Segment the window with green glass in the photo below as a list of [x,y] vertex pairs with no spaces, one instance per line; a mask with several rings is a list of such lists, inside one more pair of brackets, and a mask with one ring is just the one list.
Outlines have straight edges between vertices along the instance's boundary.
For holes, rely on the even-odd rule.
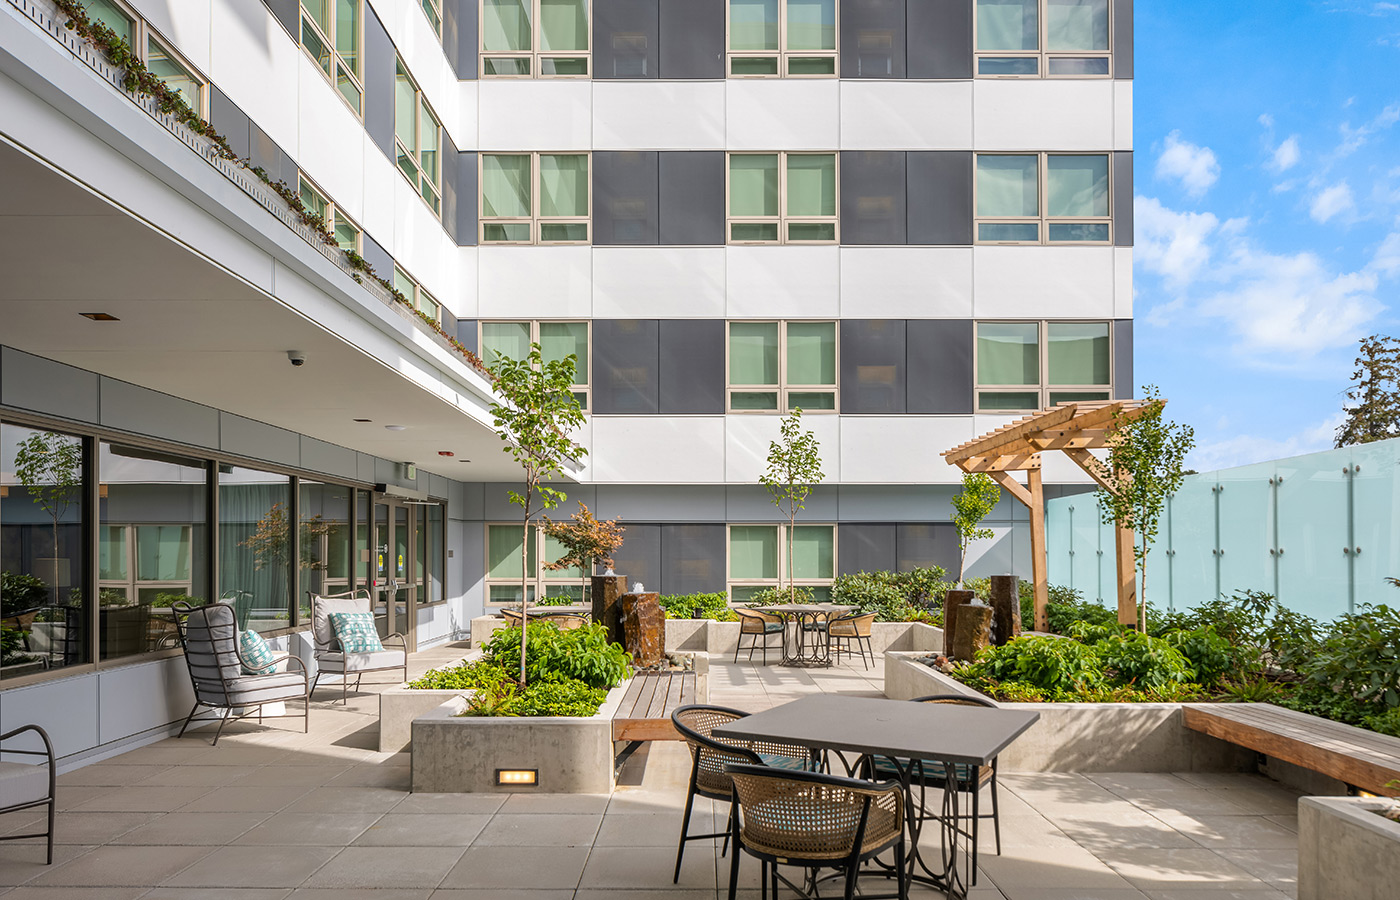
[[1111,241],[1110,162],[1109,154],[978,154],[976,161],[975,190],[976,238],[982,243],[1059,244],[1107,244]]
[[395,132],[398,167],[435,214],[441,215],[440,124],[400,58],[396,65],[395,88]]
[[978,75],[994,77],[1108,77],[1111,69],[1111,0],[976,0],[975,39]]
[[797,525],[792,531],[789,542],[787,525],[731,525],[728,529],[728,584],[732,600],[746,600],[759,590],[784,584],[791,578],[794,583],[811,588],[818,602],[826,599],[828,587],[835,576],[836,530],[832,524]]
[[481,6],[481,73],[483,77],[588,77],[590,70],[591,48],[591,4],[586,0],[484,0]]
[[837,162],[835,153],[783,153],[733,153],[729,155],[728,210],[729,243],[836,243],[838,236]]
[[177,55],[162,42],[153,36],[148,35],[146,42],[147,51],[146,64],[148,71],[165,82],[167,87],[179,94],[182,100],[197,114],[203,115],[205,82],[179,59]]
[[442,309],[440,303],[413,278],[396,264],[393,273],[393,282],[396,289],[400,292],[411,307],[435,321],[441,321]]
[[589,409],[590,335],[589,323],[585,321],[564,322],[536,321],[502,322],[485,321],[480,323],[480,345],[482,358],[489,364],[496,359],[496,354],[516,360],[527,359],[532,344],[540,344],[542,361],[549,362],[562,360],[572,355],[575,359],[575,380],[573,392],[583,409]]
[[302,46],[358,116],[363,114],[363,89],[361,65],[362,0],[301,0],[300,32]]
[[535,525],[530,528],[527,560],[522,573],[521,547],[524,530],[521,523],[487,524],[487,601],[489,605],[519,604],[522,592],[522,581],[531,603],[545,597],[584,603],[589,598],[589,573],[578,567],[552,569],[548,566],[565,555],[565,548]]
[[789,412],[793,410],[836,412],[837,406],[837,328],[835,322],[780,321],[758,322],[729,322],[728,329],[728,391],[730,412]]
[[481,239],[483,243],[587,244],[590,239],[590,170],[588,153],[532,153],[528,154],[481,154]]
[[307,211],[323,219],[326,229],[335,237],[337,245],[343,250],[357,252],[361,250],[361,230],[340,211],[339,207],[304,176],[299,176],[299,198]]
[[421,6],[430,26],[436,34],[441,35],[442,31],[442,23],[441,0],[420,0]]
[[835,77],[837,73],[837,0],[728,0],[729,54],[729,75],[737,77]]
[[139,46],[136,36],[138,18],[113,0],[82,0],[82,4],[91,19],[109,28],[135,50]]
[[1105,401],[1112,397],[1111,322],[1040,322],[981,322],[977,324],[976,366],[978,411],[991,413],[1039,411],[1060,403]]

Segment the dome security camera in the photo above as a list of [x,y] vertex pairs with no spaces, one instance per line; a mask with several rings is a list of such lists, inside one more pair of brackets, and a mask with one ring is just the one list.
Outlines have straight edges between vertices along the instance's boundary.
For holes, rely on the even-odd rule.
[[300,367],[306,364],[306,357],[304,353],[300,351],[293,350],[286,353],[292,366]]

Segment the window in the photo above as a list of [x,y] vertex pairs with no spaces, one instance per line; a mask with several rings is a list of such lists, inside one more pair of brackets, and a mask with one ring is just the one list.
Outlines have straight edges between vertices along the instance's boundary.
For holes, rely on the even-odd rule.
[[975,186],[978,243],[1060,244],[1064,243],[1105,244],[1111,240],[1110,195],[1110,157],[1106,154],[1042,154],[1004,155],[980,154],[977,158]]
[[285,475],[222,464],[219,471],[219,599],[233,606],[240,630],[274,631],[290,627],[291,558],[288,546],[291,478]]
[[126,42],[138,55],[151,73],[162,80],[173,91],[178,93],[192,111],[203,117],[207,82],[172,49],[171,45],[157,35],[150,26],[115,0],[84,0],[83,4],[91,19],[107,26]]
[[977,66],[977,75],[997,77],[1106,77],[1110,75],[1110,0],[977,0],[975,21]]
[[422,8],[433,31],[440,36],[442,32],[441,0],[420,0]]
[[835,153],[730,153],[728,173],[728,243],[835,243],[838,239],[837,161]]
[[361,0],[301,0],[301,44],[357,115],[362,115],[362,89],[360,62],[361,30]]
[[361,248],[361,230],[343,214],[336,205],[303,176],[299,176],[299,196],[304,207],[314,215],[320,216],[324,220],[326,228],[335,236],[337,244],[342,250],[360,252]]
[[837,412],[838,343],[836,322],[777,321],[757,322],[729,322],[728,329],[728,409],[732,412],[789,412],[798,407],[811,412]]
[[1111,331],[1109,322],[978,322],[976,344],[977,406],[979,412],[995,413],[1039,411],[1061,403],[1103,401],[1112,399],[1112,364]]
[[509,524],[487,524],[487,605],[520,604],[523,580],[526,586],[531,604],[542,598],[561,598],[584,603],[589,597],[589,575],[580,568],[549,570],[543,565],[565,556],[565,548],[535,525],[530,526],[530,543],[527,563],[522,578],[521,547],[524,530],[521,522]]
[[[733,602],[747,601],[760,590],[787,584],[789,575],[788,525],[731,525],[728,529],[728,589]],[[836,530],[834,524],[798,525],[792,529],[791,551],[792,579],[797,585],[812,587],[815,602],[829,601],[829,586],[834,577],[836,553]]]
[[405,273],[399,266],[394,265],[394,286],[402,294],[412,307],[437,322],[441,321],[442,313],[441,304],[414,279]]
[[590,5],[588,0],[483,0],[481,7],[481,73],[483,77],[588,77],[590,69]]
[[441,215],[440,160],[440,124],[405,68],[402,60],[397,60],[395,83],[395,132],[398,166],[424,200],[437,215]]
[[342,593],[352,589],[352,556],[351,507],[354,492],[349,487],[303,479],[298,479],[299,583],[296,594],[300,605],[299,623],[311,622],[311,614],[308,593],[319,595]]
[[526,153],[522,154],[481,154],[481,243],[550,244],[586,244],[590,241],[589,154]]
[[835,77],[837,73],[837,0],[728,0],[729,75],[739,77]]
[[520,322],[482,322],[480,326],[480,341],[481,355],[488,365],[494,361],[496,354],[516,360],[527,359],[531,343],[540,344],[543,362],[562,360],[572,354],[575,358],[575,383],[572,391],[584,410],[589,409],[589,367],[590,331],[588,322],[557,322],[524,321]]

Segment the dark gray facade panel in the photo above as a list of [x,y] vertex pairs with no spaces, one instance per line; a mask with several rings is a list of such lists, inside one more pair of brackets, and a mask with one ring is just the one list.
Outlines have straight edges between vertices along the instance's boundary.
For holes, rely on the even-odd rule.
[[915,245],[970,245],[973,241],[973,155],[971,151],[921,151],[907,153],[908,208],[908,243]]
[[99,422],[99,375],[8,347],[0,347],[0,405],[9,406],[90,423]]
[[301,440],[301,467],[310,471],[353,480],[358,478],[357,454],[353,450],[302,435]]
[[298,169],[294,161],[255,123],[250,123],[250,158],[255,168],[262,168],[272,183],[283,182],[295,191],[297,189]]
[[592,156],[594,197],[593,210],[594,245],[657,245],[659,232],[658,209],[659,205],[658,154],[654,151],[595,151]]
[[973,77],[973,0],[915,0],[907,6],[907,76],[912,79],[965,79]]
[[300,436],[296,433],[261,422],[221,411],[219,415],[220,443],[219,448],[228,453],[256,460],[263,460],[293,467],[300,466]]
[[664,79],[723,79],[725,75],[726,0],[660,0],[660,77]]
[[1134,7],[1133,0],[1114,0],[1113,13],[1114,21],[1113,32],[1113,70],[1115,78],[1127,80],[1134,78]]
[[209,88],[209,101],[210,123],[218,133],[224,136],[231,149],[240,157],[247,158],[250,153],[250,118],[215,86],[211,84]]
[[593,411],[598,414],[656,414],[659,408],[659,324],[657,320],[612,320],[594,319],[592,325],[592,365]]
[[363,482],[372,483],[376,481],[375,476],[375,466],[376,458],[368,453],[357,452],[357,467],[359,480]]
[[897,526],[896,546],[897,552],[896,571],[905,572],[922,567],[939,566],[955,578],[958,570],[959,554],[956,527],[950,523],[932,523],[928,524],[904,523]]
[[298,16],[299,12],[299,0],[263,0],[276,18],[296,41],[299,32]]
[[1114,399],[1131,399],[1135,396],[1134,371],[1134,321],[1130,319],[1120,319],[1113,322],[1114,380]]
[[704,414],[721,415],[725,412],[724,323],[718,320],[661,320],[659,324],[659,412],[664,415],[681,414]]
[[907,412],[911,414],[951,414],[964,415],[973,413],[974,390],[973,351],[974,330],[972,320],[908,320],[907,325],[908,352],[907,357]]
[[458,246],[475,246],[478,242],[478,169],[477,154],[473,152],[458,152],[457,157],[457,184],[456,237]]
[[843,319],[840,324],[841,370],[841,413],[846,414],[903,414],[906,408],[906,324],[904,320],[865,320]]
[[[441,201],[442,205],[441,220],[446,231],[456,245],[464,246],[460,236],[460,219],[458,211],[459,205],[463,200],[459,187],[461,165],[443,165],[441,184],[442,190]],[[460,164],[460,153],[444,128],[442,134],[442,159],[448,161],[457,160]]]
[[101,381],[100,422],[101,426],[207,448],[218,448],[220,444],[220,417],[216,409],[128,383],[103,377]]
[[891,524],[842,523],[838,527],[838,575],[880,571],[894,571],[896,567],[896,526]]
[[1114,151],[1113,158],[1112,211],[1114,242],[1116,246],[1131,247],[1134,243],[1134,172],[1132,151]]
[[[906,77],[906,0],[843,0],[840,11],[841,78],[886,78],[901,79]],[[917,4],[923,0],[913,0]]]
[[595,79],[656,79],[660,72],[660,0],[595,0],[593,12],[593,54]]
[[726,526],[722,524],[661,525],[661,575],[659,591],[673,595],[700,592],[722,592],[727,590],[726,574]]
[[375,271],[378,276],[392,281],[393,275],[393,258],[384,248],[366,232],[362,236],[362,255],[366,261]]
[[457,43],[456,69],[459,80],[474,80],[478,78],[479,24],[479,0],[446,0],[456,3]]
[[365,128],[372,141],[392,163],[396,160],[394,137],[396,54],[395,48],[386,30],[371,7],[366,5],[364,23],[364,120]]
[[841,244],[846,245],[898,245],[907,243],[907,194],[906,153],[898,151],[846,151],[841,154],[840,176],[841,180]]
[[458,329],[458,321],[456,316],[445,307],[442,307],[440,311],[440,325],[447,334],[451,335],[456,333]]
[[658,153],[659,204],[659,242],[663,245],[723,245],[725,241],[725,157],[724,151],[679,151]]
[[478,353],[478,320],[466,319],[458,319],[456,325],[456,336],[459,342],[473,353]]
[[444,53],[449,65],[460,81],[462,77],[458,71],[459,61],[459,5],[458,0],[443,0],[441,7],[442,18],[440,40]]
[[662,586],[662,526],[658,524],[642,524],[626,523],[623,545],[613,553],[613,570],[618,574],[625,576],[629,585],[639,581],[650,591],[660,590]]

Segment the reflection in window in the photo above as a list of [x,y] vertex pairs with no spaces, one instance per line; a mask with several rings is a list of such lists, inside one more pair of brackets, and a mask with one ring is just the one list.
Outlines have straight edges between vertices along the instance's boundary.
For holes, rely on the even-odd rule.
[[266,631],[290,627],[289,597],[291,552],[289,507],[291,479],[287,476],[223,464],[219,476],[219,599],[234,605],[239,628]]
[[310,622],[309,593],[320,595],[342,593],[350,590],[351,569],[350,488],[311,481],[301,480],[299,484],[299,529],[300,537],[299,586],[300,622]]

